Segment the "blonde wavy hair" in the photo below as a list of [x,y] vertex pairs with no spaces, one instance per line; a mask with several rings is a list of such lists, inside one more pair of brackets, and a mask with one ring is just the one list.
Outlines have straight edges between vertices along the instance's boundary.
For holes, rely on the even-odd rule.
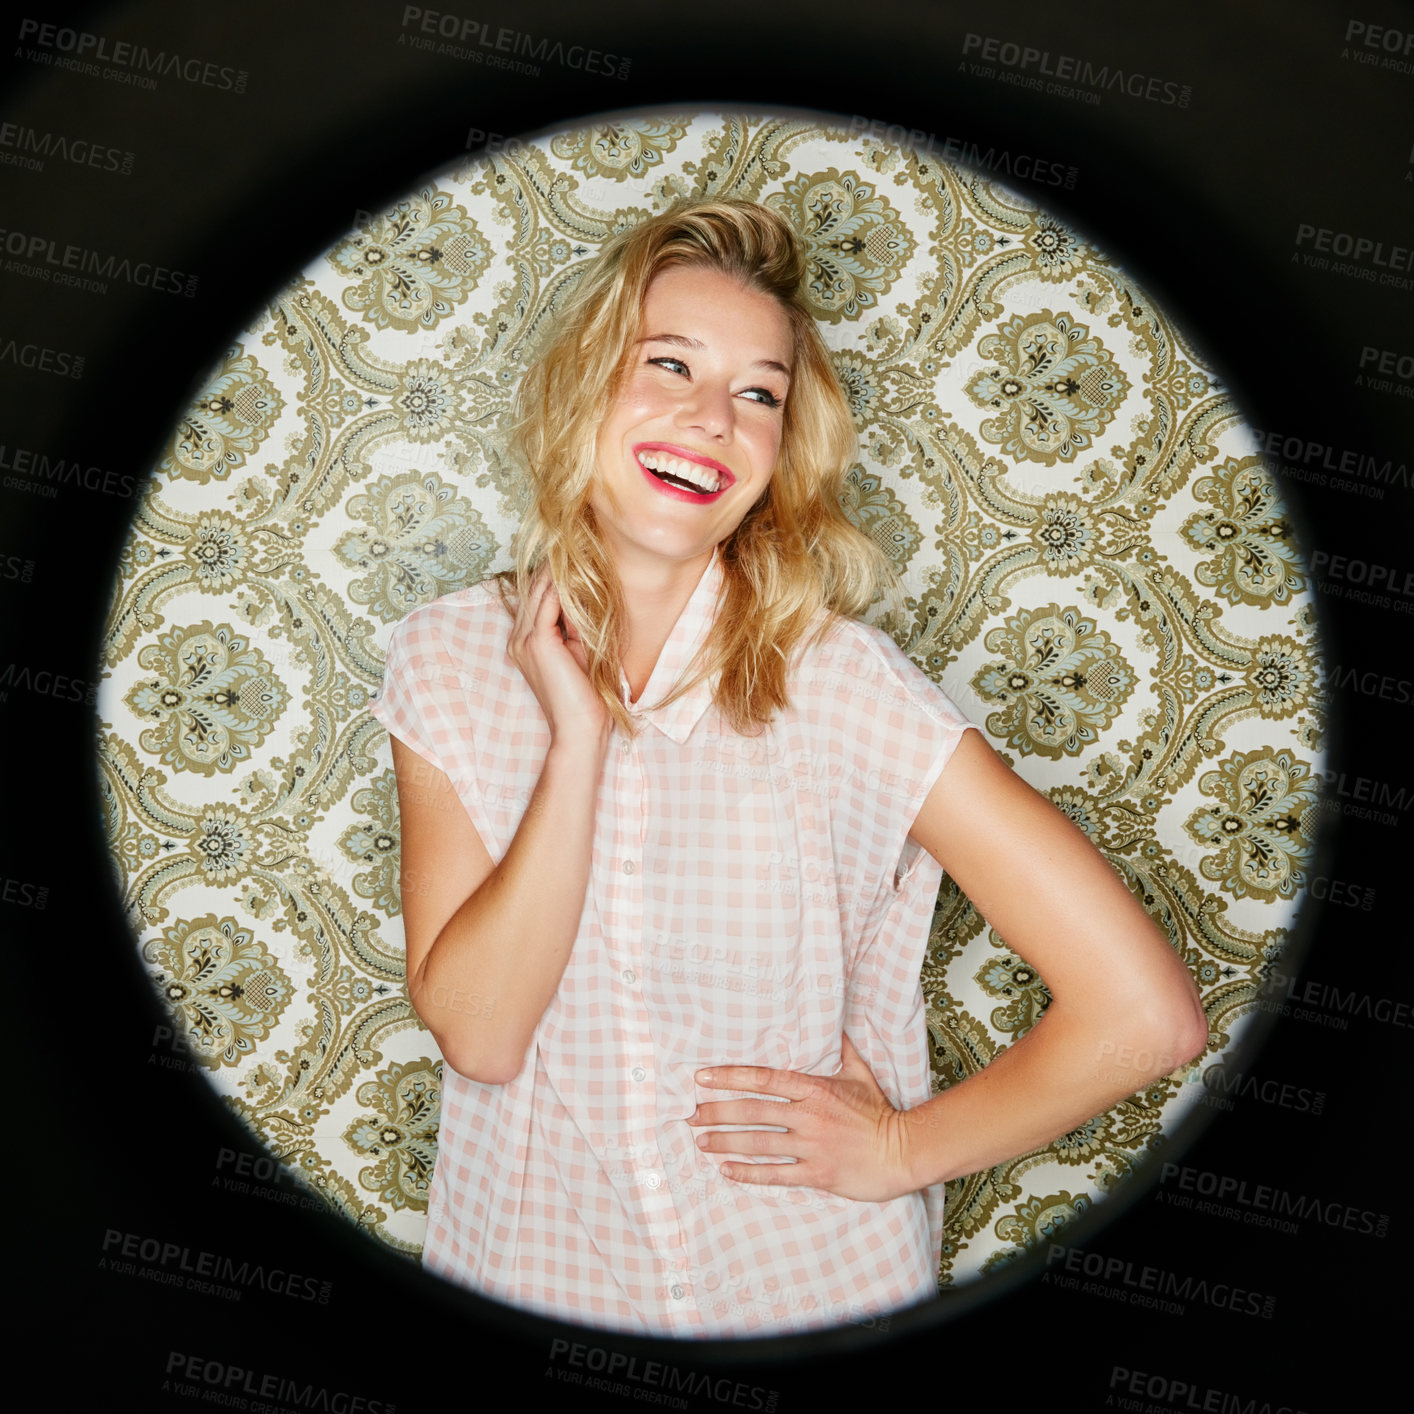
[[885,553],[845,517],[839,497],[857,446],[852,414],[801,290],[807,266],[795,233],[783,218],[762,205],[741,201],[689,201],[612,237],[578,280],[558,313],[547,346],[527,372],[518,390],[511,448],[529,479],[530,498],[517,536],[515,569],[499,576],[508,610],[510,581],[522,599],[537,568],[547,561],[565,613],[582,636],[590,678],[622,731],[635,731],[619,690],[626,611],[619,582],[589,503],[596,466],[596,435],[631,364],[646,290],[657,273],[672,266],[706,267],[776,299],[790,320],[794,360],[778,458],[767,490],[720,549],[724,575],[723,599],[695,671],[656,706],[673,701],[702,678],[718,672],[712,699],[734,731],[755,735],[788,705],[789,662],[822,609],[827,611],[813,638],[824,636],[837,616],[859,618],[882,593],[897,593],[898,581]]

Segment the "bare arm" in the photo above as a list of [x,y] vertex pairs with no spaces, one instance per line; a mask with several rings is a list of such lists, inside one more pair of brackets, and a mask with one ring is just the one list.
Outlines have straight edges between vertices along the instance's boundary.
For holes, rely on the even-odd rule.
[[1010,947],[1042,975],[1053,1000],[1034,1028],[975,1075],[916,1107],[901,1112],[891,1105],[846,1033],[840,1071],[833,1077],[736,1065],[696,1073],[700,1085],[783,1096],[790,1104],[758,1099],[705,1102],[688,1121],[695,1126],[758,1124],[780,1128],[705,1135],[697,1141],[705,1150],[794,1157],[795,1164],[733,1164],[723,1168],[729,1178],[745,1183],[809,1185],[863,1201],[882,1201],[988,1167],[1039,1148],[1199,1054],[1207,1041],[1206,1019],[1188,969],[1110,865],[1068,819],[1007,768],[977,732],[968,731],[931,791],[910,832],[944,867]]
[[904,1115],[916,1188],[972,1173],[1045,1144],[1200,1054],[1207,1041],[1207,1023],[1189,970],[1115,871],[1072,822],[1004,765],[978,733],[968,731],[923,806],[911,833],[940,863],[1012,949],[1043,976],[1053,999],[1038,1024],[984,1069]]
[[534,1030],[557,989],[579,927],[589,875],[595,802],[611,720],[583,671],[582,650],[572,629],[562,638],[557,597],[546,576],[540,576],[523,606],[511,635],[511,655],[533,688],[551,726],[551,744],[526,812],[502,860],[495,865],[446,775],[394,738],[402,834],[403,896],[409,999],[438,1042],[447,1063],[468,1078],[501,1085],[518,1074]]

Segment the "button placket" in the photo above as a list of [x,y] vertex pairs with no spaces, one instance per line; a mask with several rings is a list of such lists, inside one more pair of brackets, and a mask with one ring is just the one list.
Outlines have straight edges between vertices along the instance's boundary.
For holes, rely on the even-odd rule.
[[[631,1040],[631,1054],[625,1058],[629,1082],[624,1115],[640,1153],[658,1153],[656,1073],[650,1021],[641,983],[647,963],[644,950],[644,856],[647,834],[648,795],[642,738],[621,745],[618,776],[623,813],[617,823],[616,842],[620,863],[616,888],[623,900],[621,914],[627,965],[621,969],[623,1010]],[[665,1265],[669,1254],[681,1251],[683,1240],[673,1186],[661,1152],[656,1165],[638,1170],[636,1199],[643,1214],[647,1239]],[[668,1303],[679,1313],[692,1309],[689,1290],[679,1280],[675,1282],[682,1294]]]

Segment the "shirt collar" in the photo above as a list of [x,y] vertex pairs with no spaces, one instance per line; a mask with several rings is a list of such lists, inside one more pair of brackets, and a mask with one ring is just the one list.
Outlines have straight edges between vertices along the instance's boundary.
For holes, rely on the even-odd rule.
[[629,702],[630,687],[621,669],[620,680],[622,699],[635,720],[650,723],[679,744],[684,743],[711,702],[716,672],[698,681],[684,694],[662,708],[651,706],[667,695],[693,665],[715,619],[724,578],[719,549],[715,552],[669,635],[637,703]]

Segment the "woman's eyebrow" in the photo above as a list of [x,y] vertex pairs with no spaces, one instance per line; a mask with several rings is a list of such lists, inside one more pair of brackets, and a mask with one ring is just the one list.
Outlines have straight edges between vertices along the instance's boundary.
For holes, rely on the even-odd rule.
[[[635,341],[636,345],[646,342],[660,342],[689,349],[700,350],[706,347],[701,341],[682,335],[664,333],[655,335],[644,336]],[[763,359],[754,362],[751,366],[763,368],[779,372],[788,378],[792,376],[790,368],[775,360]]]
[[656,335],[645,336],[635,341],[639,343],[657,341],[694,349],[701,349],[705,347],[700,341],[681,335],[664,333]]

